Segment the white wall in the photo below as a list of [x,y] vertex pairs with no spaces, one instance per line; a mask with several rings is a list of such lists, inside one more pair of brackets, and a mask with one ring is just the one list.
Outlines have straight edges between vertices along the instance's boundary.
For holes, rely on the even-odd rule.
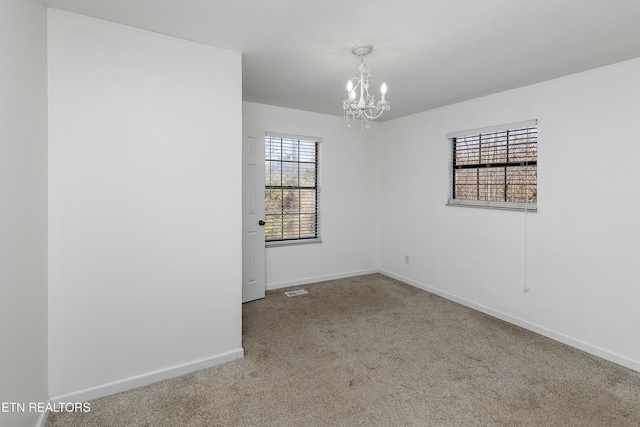
[[[636,126],[640,111],[640,58],[606,67],[438,109],[383,123],[378,155],[379,180],[380,246],[380,267],[384,272],[640,371],[640,326],[638,263],[640,226],[638,221],[640,169],[636,164],[640,151]],[[521,213],[445,206],[448,192],[448,142],[445,135],[449,132],[514,122],[539,118],[538,212],[527,216],[529,294],[523,293],[524,265],[525,215]],[[411,255],[411,265],[404,265],[404,254]]]
[[53,400],[64,398],[90,399],[236,358],[241,356],[241,54],[95,19],[51,9],[48,14],[49,36],[49,388]]
[[[47,143],[46,9],[40,0],[2,0],[0,4],[0,26],[2,33],[0,40],[0,356],[0,402],[47,402]],[[39,413],[0,413],[0,426],[34,426],[40,417]]]
[[361,131],[359,126],[348,128],[344,119],[340,117],[245,102],[243,106],[243,125],[273,132],[319,137],[323,140],[321,147],[321,244],[313,244],[267,248],[266,259],[267,288],[274,288],[367,273],[377,271],[375,255],[375,129]]

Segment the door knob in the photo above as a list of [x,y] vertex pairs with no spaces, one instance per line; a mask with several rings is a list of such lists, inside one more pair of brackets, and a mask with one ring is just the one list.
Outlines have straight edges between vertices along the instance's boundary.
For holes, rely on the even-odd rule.
[[261,226],[264,226],[266,224],[264,220],[259,220],[258,224]]

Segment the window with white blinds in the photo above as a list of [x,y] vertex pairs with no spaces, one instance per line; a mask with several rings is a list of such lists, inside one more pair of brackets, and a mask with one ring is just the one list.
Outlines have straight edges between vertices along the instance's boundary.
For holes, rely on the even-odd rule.
[[450,173],[450,190],[449,205],[456,205],[537,211],[537,120],[518,123],[455,133],[447,135],[451,142]]
[[319,164],[319,138],[308,138],[273,135],[267,134],[265,140],[265,238],[267,243],[297,243],[319,241],[320,235],[319,219],[320,215]]

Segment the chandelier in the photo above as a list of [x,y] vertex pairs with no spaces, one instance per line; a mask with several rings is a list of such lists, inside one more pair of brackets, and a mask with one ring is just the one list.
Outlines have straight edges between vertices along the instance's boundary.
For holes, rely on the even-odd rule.
[[[367,67],[364,63],[364,56],[368,54],[373,50],[373,46],[368,44],[353,46],[352,51],[353,55],[360,56],[361,61],[358,70],[359,75],[352,77],[347,84],[347,98],[343,102],[344,115],[347,120],[348,127],[351,125],[351,120],[360,120],[361,124],[361,128],[370,128],[370,121],[374,120],[381,116],[383,112],[390,110],[390,104],[385,98],[387,88],[384,82],[381,87],[381,99],[376,103],[374,96],[369,94],[369,81],[370,73]],[[356,99],[358,90],[360,98]]]

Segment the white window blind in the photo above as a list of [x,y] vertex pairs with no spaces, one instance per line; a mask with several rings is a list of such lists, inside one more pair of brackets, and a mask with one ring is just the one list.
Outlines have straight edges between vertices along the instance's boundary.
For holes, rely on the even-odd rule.
[[306,242],[320,240],[320,190],[319,181],[320,139],[268,133],[265,138],[265,237],[267,244]]
[[511,209],[537,211],[537,120],[512,124],[452,133],[447,135],[451,142],[449,205]]

